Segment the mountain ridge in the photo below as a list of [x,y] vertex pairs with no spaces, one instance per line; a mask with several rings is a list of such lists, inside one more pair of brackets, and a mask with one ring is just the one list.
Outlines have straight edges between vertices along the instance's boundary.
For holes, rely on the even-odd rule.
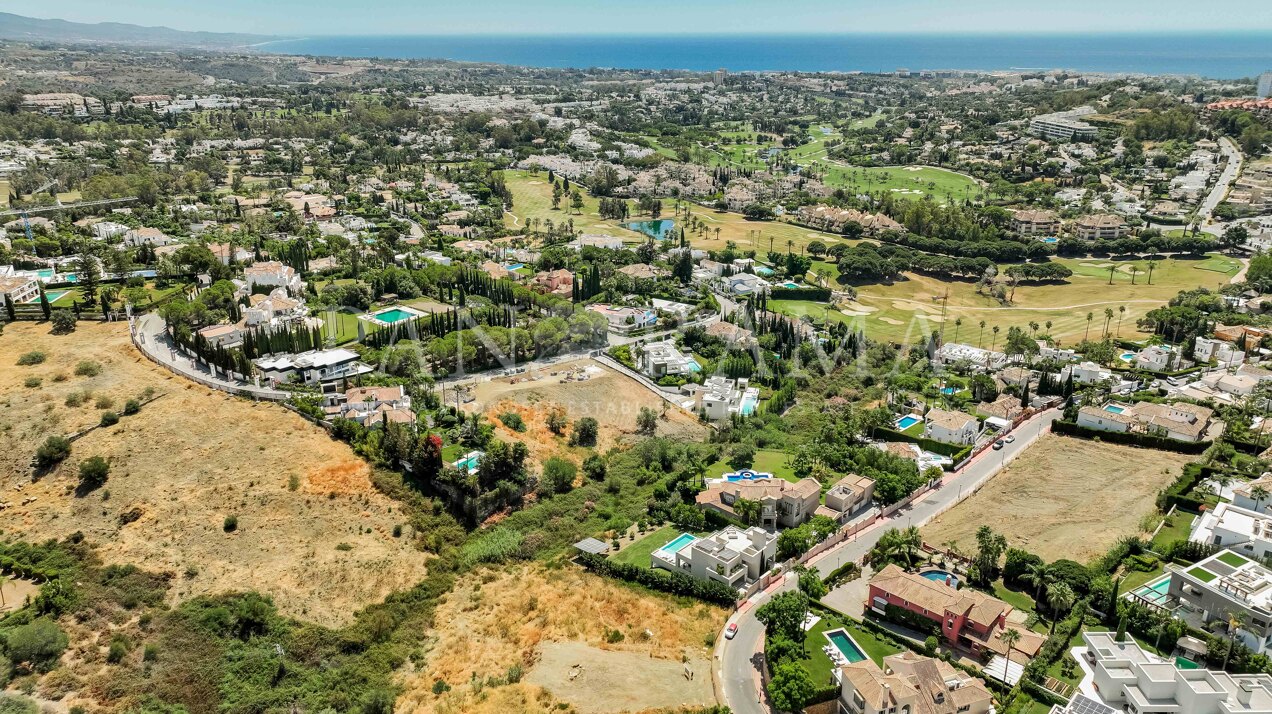
[[163,26],[146,26],[117,22],[83,23],[59,19],[34,18],[0,11],[0,39],[24,41],[41,41],[78,43],[91,42],[125,45],[159,47],[241,48],[287,38],[283,36],[246,33],[230,33],[178,30]]

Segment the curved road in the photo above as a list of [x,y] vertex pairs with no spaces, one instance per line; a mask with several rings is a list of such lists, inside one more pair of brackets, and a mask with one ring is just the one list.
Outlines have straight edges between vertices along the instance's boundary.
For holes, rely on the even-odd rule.
[[[876,523],[852,538],[811,559],[807,565],[827,574],[850,560],[860,562],[887,529],[922,525],[967,497],[1008,463],[1020,455],[1040,436],[1050,431],[1051,424],[1062,416],[1059,409],[1050,409],[1040,413],[1011,432],[1016,439],[1001,450],[986,449],[958,473],[947,475],[939,488],[928,493],[927,497]],[[754,616],[755,610],[775,594],[795,588],[794,578],[789,575],[750,599],[727,621],[738,623],[738,631],[732,641],[719,636],[715,655],[718,679],[725,704],[736,714],[769,714],[773,711],[761,686],[763,626]]]

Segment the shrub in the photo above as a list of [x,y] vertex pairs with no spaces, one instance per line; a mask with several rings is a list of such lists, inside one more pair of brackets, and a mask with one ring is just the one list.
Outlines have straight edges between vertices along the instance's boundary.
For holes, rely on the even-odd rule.
[[228,533],[235,531],[238,527],[238,518],[234,515],[225,516],[223,523],[223,530]]
[[68,457],[71,451],[71,442],[63,436],[49,436],[36,452],[37,464],[44,469],[59,463]]
[[127,645],[121,638],[116,638],[111,641],[108,652],[107,659],[107,663],[116,664],[123,660],[128,651]]
[[158,650],[157,645],[152,644],[148,644],[144,646],[143,655],[143,662],[153,662],[157,660]]
[[101,414],[100,425],[104,427],[112,426],[118,423],[120,417],[114,412],[110,411],[106,411]]
[[68,334],[76,329],[76,316],[69,310],[62,309],[54,311],[51,316],[52,332],[59,335]]
[[520,415],[514,412],[506,412],[499,415],[500,421],[507,427],[517,432],[526,432],[526,427],[524,421]]
[[572,445],[587,446],[595,446],[596,444],[599,431],[599,423],[594,417],[584,417],[576,420],[570,441]]
[[141,406],[139,401],[135,399],[130,399],[125,402],[123,409],[123,415],[132,415],[138,413]]
[[90,490],[101,486],[107,481],[109,474],[109,463],[102,456],[93,456],[82,461],[79,466],[79,479],[82,487]]
[[47,618],[38,618],[27,624],[16,627],[7,633],[7,647],[9,659],[14,662],[29,662],[38,670],[46,670],[52,667],[68,645],[68,636],[59,629],[54,621]]
[[541,486],[540,490],[549,494],[565,493],[571,489],[577,474],[577,469],[573,462],[559,457],[551,457],[544,462]]
[[100,410],[111,409],[114,405],[114,401],[109,395],[100,395],[95,402],[95,407]]
[[41,351],[29,351],[21,355],[17,361],[17,365],[22,366],[31,366],[43,363],[46,359],[46,354]]
[[101,370],[101,365],[94,361],[87,360],[78,362],[73,372],[78,376],[94,377],[100,374]]
[[82,406],[91,396],[90,392],[82,391],[78,391],[68,394],[64,401],[65,406],[75,408]]

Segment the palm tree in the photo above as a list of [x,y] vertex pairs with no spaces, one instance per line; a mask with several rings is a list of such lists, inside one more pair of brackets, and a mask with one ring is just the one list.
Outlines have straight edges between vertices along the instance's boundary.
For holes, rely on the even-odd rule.
[[1244,626],[1248,615],[1243,611],[1231,611],[1226,613],[1228,622],[1229,647],[1225,653],[1223,663],[1221,670],[1226,670],[1230,656],[1236,644],[1237,633],[1240,628]]
[[1076,599],[1076,595],[1070,586],[1064,582],[1051,583],[1047,590],[1047,604],[1051,612],[1051,618],[1050,633],[1054,633],[1055,627],[1062,613],[1067,614]]
[[1261,506],[1261,501],[1267,498],[1271,495],[1268,490],[1261,485],[1257,485],[1252,488],[1250,493],[1251,497],[1255,499],[1256,503],[1255,511],[1259,510]]
[[1084,334],[1084,342],[1088,341],[1089,333],[1089,328],[1094,316],[1093,312],[1088,312],[1086,319],[1087,324],[1085,333]]
[[1049,320],[1044,323],[1044,325],[1049,335],[1053,324],[1051,320]]
[[1105,308],[1104,312],[1105,320],[1104,333],[1104,337],[1107,337],[1108,328],[1114,315],[1112,308]]
[[1000,331],[1000,327],[996,325],[992,327],[993,339],[991,345],[991,353],[996,345],[996,339],[997,335]]
[[791,254],[793,247],[793,239],[788,239],[787,241],[788,255]]
[[1119,306],[1117,336],[1121,337],[1120,336],[1120,327],[1122,323],[1126,310],[1125,305]]
[[1035,587],[1034,598],[1035,602],[1041,601],[1043,589],[1052,582],[1052,577],[1048,567],[1045,563],[1039,562],[1029,564],[1021,579]]
[[734,512],[746,525],[758,525],[762,509],[762,505],[759,501],[743,498],[738,498],[733,505]]
[[1032,338],[1037,332],[1039,328],[1039,323],[1035,321],[1030,321],[1029,324],[1031,335]]
[[979,323],[980,333],[978,337],[978,348],[982,347],[983,343],[983,332],[986,326],[986,321],[982,319]]
[[963,321],[961,317],[955,319],[954,325],[955,323],[955,329],[954,342],[957,343],[958,341],[959,328],[960,328]]
[[1000,635],[1002,642],[1008,647],[1008,654],[1007,659],[1010,663],[1015,645],[1021,640],[1021,634],[1016,628],[1009,628]]
[[1147,262],[1148,270],[1148,284],[1151,285],[1152,283],[1152,275],[1154,270],[1156,266],[1156,261],[1151,260]]

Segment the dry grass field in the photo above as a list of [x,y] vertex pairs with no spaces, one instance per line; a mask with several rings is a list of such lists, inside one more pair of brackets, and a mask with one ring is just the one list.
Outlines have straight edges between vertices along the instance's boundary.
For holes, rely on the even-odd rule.
[[[534,460],[538,461],[563,451],[566,440],[551,433],[546,426],[547,417],[556,407],[564,407],[572,428],[574,420],[589,416],[597,419],[599,426],[597,449],[603,451],[635,435],[637,415],[643,406],[662,413],[664,401],[636,381],[590,359],[581,359],[555,365],[552,369],[514,378],[502,378],[480,383],[474,389],[475,400],[464,408],[471,412],[480,411],[496,428],[496,433],[506,440],[525,441]],[[662,436],[691,440],[701,439],[708,431],[694,415],[668,404],[664,419],[660,420],[656,434]],[[504,426],[497,416],[510,411],[518,413],[526,424],[526,432],[516,432]],[[561,382],[567,370],[585,370],[589,378],[582,381]],[[532,382],[526,377],[540,376]]]
[[982,489],[923,528],[924,541],[938,545],[954,540],[965,553],[975,550],[974,532],[984,524],[1005,535],[1010,545],[1030,551],[1049,561],[1063,557],[1084,563],[1104,553],[1118,538],[1139,533],[1142,517],[1155,511],[1154,498],[1159,490],[1169,484],[1194,457],[1185,455],[1045,434],[1010,466],[986,483]]
[[[671,677],[665,687],[688,702],[699,701],[701,684],[710,698],[709,647],[706,641],[722,626],[726,611],[707,604],[642,593],[570,566],[552,569],[539,564],[481,571],[463,578],[437,609],[435,639],[419,671],[404,678],[406,690],[397,703],[396,711],[429,714],[577,711],[583,714],[613,710],[593,681],[615,660],[622,662],[632,683],[682,670],[685,659],[695,668],[695,682]],[[667,706],[667,692],[653,687],[625,686],[610,679],[616,698],[629,712]],[[514,665],[527,674],[519,683],[496,687],[476,687],[473,682],[504,677]],[[432,690],[438,678],[452,689],[437,696]],[[568,672],[580,663],[583,670],[572,685]]]
[[[3,518],[5,535],[41,540],[81,531],[99,546],[104,560],[177,574],[170,595],[175,601],[206,593],[252,589],[271,595],[284,613],[329,625],[345,623],[358,608],[417,582],[425,572],[427,556],[413,549],[408,538],[393,538],[398,506],[372,488],[367,464],[324,432],[279,406],[242,400],[183,380],[144,359],[131,345],[124,324],[82,323],[73,335],[50,336],[48,324],[18,323],[6,327],[0,342],[0,502],[9,503]],[[69,459],[34,482],[30,460],[47,435],[69,435],[99,422],[103,410],[116,410],[149,388],[160,397],[112,427],[96,429],[75,442]],[[110,460],[110,478],[103,488],[77,497],[78,464],[92,455]],[[45,363],[18,367],[18,356],[33,349],[46,353]],[[76,375],[79,362],[95,362],[101,369],[96,376]],[[225,517],[237,516],[237,531],[224,532]],[[81,406],[67,406],[71,394],[86,398]]]

